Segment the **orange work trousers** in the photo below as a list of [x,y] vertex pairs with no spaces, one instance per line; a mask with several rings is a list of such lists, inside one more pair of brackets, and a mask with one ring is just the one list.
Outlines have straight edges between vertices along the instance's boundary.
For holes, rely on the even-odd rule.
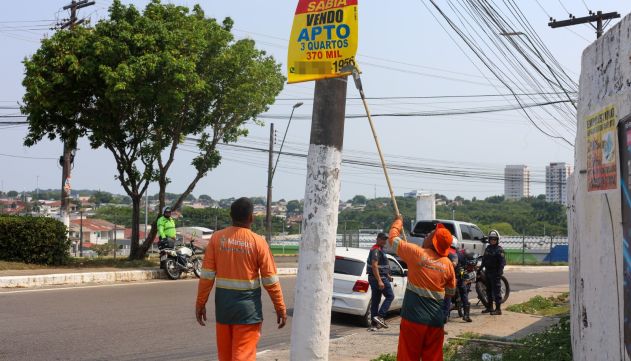
[[251,324],[223,324],[216,322],[216,333],[218,353],[218,357],[219,361],[252,361],[256,360],[256,348],[260,337],[261,323]]
[[434,327],[409,321],[404,318],[401,318],[400,330],[397,357],[398,361],[443,361],[443,349],[444,331],[442,327]]

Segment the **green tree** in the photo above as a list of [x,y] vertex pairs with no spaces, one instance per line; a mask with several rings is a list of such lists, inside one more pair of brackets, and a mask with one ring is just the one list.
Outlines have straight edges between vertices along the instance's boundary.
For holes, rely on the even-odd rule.
[[94,245],[93,244],[92,249],[99,257],[106,256],[112,253],[116,248],[114,244],[106,243],[104,244],[100,244]]
[[[25,60],[26,74],[23,83],[26,89],[22,111],[28,115],[29,129],[25,144],[33,145],[44,137],[70,140],[86,134],[93,148],[103,147],[111,152],[117,164],[117,177],[132,202],[131,259],[143,258],[155,237],[155,226],[141,245],[138,230],[141,200],[150,182],[159,184],[158,200],[160,209],[166,204],[166,189],[170,181],[168,175],[179,146],[187,140],[198,147],[198,154],[192,161],[195,174],[184,192],[170,205],[178,210],[200,180],[222,160],[216,146],[222,142],[232,142],[247,134],[246,123],[251,120],[258,124],[257,115],[267,110],[283,87],[284,79],[277,63],[263,52],[256,49],[253,41],[248,39],[235,41],[231,31],[233,23],[228,17],[221,23],[206,17],[200,6],[195,6],[192,11],[185,7],[161,4],[158,0],[151,1],[142,12],[115,0],[109,9],[109,18],[99,21],[93,29],[80,28],[74,31],[60,31],[42,42],[40,49],[29,59]],[[186,138],[195,135],[195,141]]]
[[355,195],[351,201],[352,205],[356,206],[359,205],[365,205],[367,201],[367,199],[365,196],[361,195]]
[[97,191],[90,197],[90,201],[95,203],[98,204],[104,204],[111,203],[113,199],[112,193]]
[[290,200],[287,204],[287,212],[291,214],[301,213],[302,212],[302,208],[303,206],[301,202],[297,200]]
[[10,198],[15,198],[20,194],[16,191],[12,190],[7,192],[7,196]]

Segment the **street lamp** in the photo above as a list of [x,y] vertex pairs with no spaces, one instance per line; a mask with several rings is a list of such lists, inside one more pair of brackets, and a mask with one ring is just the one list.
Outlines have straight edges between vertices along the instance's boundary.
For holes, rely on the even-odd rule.
[[281,154],[282,154],[282,150],[288,131],[295,109],[303,105],[303,102],[299,102],[295,104],[294,104],[292,108],[292,109],[286,129],[281,143],[276,161],[276,162],[272,171],[272,178],[274,176],[279,159]]
[[266,239],[269,245],[271,243],[272,233],[272,217],[271,213],[272,191],[272,183],[275,172],[286,137],[295,109],[303,105],[302,101],[293,105],[292,109],[282,142],[278,154],[275,164],[273,168],[271,166],[272,160],[273,138],[273,122],[272,125],[272,129],[270,135],[270,149],[268,171],[268,177],[266,211]]

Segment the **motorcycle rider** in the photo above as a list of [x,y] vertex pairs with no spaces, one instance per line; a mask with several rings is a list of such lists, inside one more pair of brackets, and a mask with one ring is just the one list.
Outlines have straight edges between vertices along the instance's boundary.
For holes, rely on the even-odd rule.
[[[501,278],[505,264],[505,256],[503,248],[499,245],[500,235],[497,230],[490,230],[488,237],[489,244],[486,248],[483,256],[481,268],[485,269],[488,306],[482,313],[489,313],[492,315],[501,315],[501,301],[502,297],[501,292]],[[493,311],[493,300],[495,303],[496,309]]]
[[470,317],[470,304],[468,296],[470,289],[471,284],[466,282],[465,278],[467,261],[467,254],[465,249],[461,249],[457,254],[458,258],[458,263],[456,267],[456,272],[457,290],[463,309],[463,320],[467,322],[472,322],[472,319]]
[[171,207],[165,206],[162,211],[162,216],[158,219],[157,223],[157,227],[159,239],[159,248],[173,248],[175,243],[176,231],[175,221],[171,216]]

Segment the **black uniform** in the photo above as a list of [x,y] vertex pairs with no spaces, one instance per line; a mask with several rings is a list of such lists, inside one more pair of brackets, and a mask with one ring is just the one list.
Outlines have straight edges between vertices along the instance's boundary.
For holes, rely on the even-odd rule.
[[505,257],[503,249],[499,244],[494,245],[488,245],[485,250],[482,260],[482,266],[486,271],[486,286],[488,299],[490,303],[495,301],[496,307],[499,308],[502,299],[501,290],[501,276],[502,276],[505,264]]
[[467,307],[471,305],[468,298],[468,294],[470,290],[470,285],[465,282],[464,276],[466,272],[465,268],[466,268],[467,261],[464,248],[457,253],[458,257],[458,264],[456,268],[456,272],[457,288],[460,299],[463,307]]

